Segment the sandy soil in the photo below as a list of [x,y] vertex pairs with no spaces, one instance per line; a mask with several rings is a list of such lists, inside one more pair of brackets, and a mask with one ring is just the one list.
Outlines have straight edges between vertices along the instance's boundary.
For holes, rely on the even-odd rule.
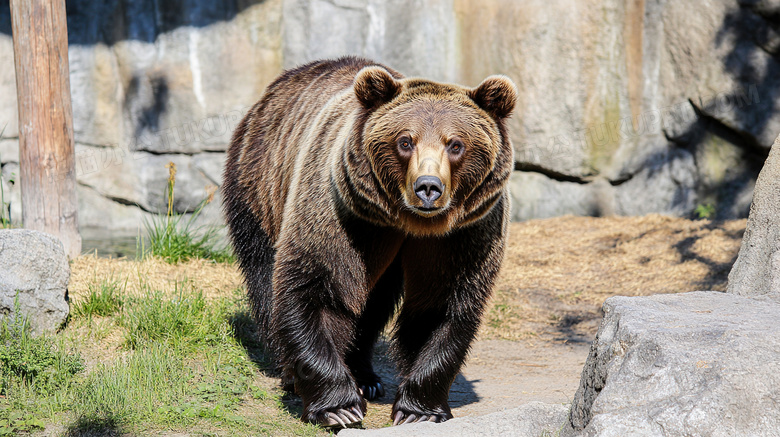
[[[552,403],[570,403],[578,386],[581,372],[589,351],[589,345],[584,343],[566,344],[551,342],[538,342],[484,339],[475,343],[465,366],[454,382],[450,392],[450,403],[454,416],[459,417],[482,415],[515,407],[533,401]],[[375,360],[375,367],[388,388],[388,394],[383,398],[369,404],[369,414],[364,425],[369,428],[387,426],[398,381],[392,364],[380,353]]]
[[[641,217],[621,217],[599,218],[565,217],[512,224],[506,258],[480,335],[465,367],[453,385],[450,397],[455,416],[479,415],[514,407],[530,401],[568,403],[573,398],[588,351],[601,319],[601,305],[606,298],[616,295],[634,296],[702,290],[725,290],[729,271],[736,258],[746,222],[742,220],[723,222],[695,221],[656,215]],[[186,280],[202,289],[207,296],[223,295],[241,287],[241,277],[234,266],[216,265],[201,260],[174,267],[155,260],[141,262],[103,259],[94,257],[80,257],[72,265],[71,296],[77,299],[97,277],[110,276],[127,283],[129,292],[141,292],[139,282],[161,290]],[[397,382],[393,367],[384,353],[386,344],[378,347],[376,365],[390,390],[383,400],[371,404],[365,425],[371,427],[387,425]],[[299,401],[290,397],[286,402],[293,408]]]

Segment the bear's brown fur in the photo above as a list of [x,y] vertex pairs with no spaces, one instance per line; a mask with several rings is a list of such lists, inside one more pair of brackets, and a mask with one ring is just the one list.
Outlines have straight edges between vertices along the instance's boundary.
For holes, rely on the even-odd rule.
[[393,337],[392,351],[402,378],[392,411],[395,423],[426,420],[441,421],[452,417],[447,401],[449,388],[463,362],[477,329],[503,256],[509,207],[506,184],[513,167],[513,153],[505,123],[516,102],[516,87],[507,77],[491,76],[474,89],[405,77],[391,69],[360,58],[344,58],[332,61],[318,61],[286,72],[273,82],[235,130],[224,174],[224,206],[230,233],[247,284],[250,303],[261,334],[304,403],[303,420],[329,426],[348,426],[362,421],[366,400],[383,395],[382,385],[371,366],[373,344],[403,298]]

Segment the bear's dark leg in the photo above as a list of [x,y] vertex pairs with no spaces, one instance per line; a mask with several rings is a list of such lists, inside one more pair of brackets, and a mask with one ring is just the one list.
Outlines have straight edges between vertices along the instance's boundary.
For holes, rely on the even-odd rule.
[[240,268],[246,279],[247,293],[253,316],[258,324],[258,330],[263,344],[267,346],[268,342],[265,336],[269,328],[272,303],[272,277],[275,251],[267,235],[248,208],[243,202],[237,201],[228,214],[228,220],[233,247],[238,259]]
[[449,390],[467,355],[470,345],[477,333],[482,313],[489,297],[502,260],[505,234],[504,203],[500,201],[485,218],[469,227],[455,231],[443,238],[411,239],[407,241],[402,254],[405,279],[405,298],[395,331],[393,350],[399,369],[401,381],[392,410],[394,424],[422,421],[445,421],[452,417],[448,401]]
[[385,390],[380,379],[373,370],[372,361],[374,345],[379,335],[397,308],[403,289],[403,272],[401,268],[400,259],[396,259],[377,282],[370,294],[364,310],[358,322],[355,332],[355,339],[346,356],[346,362],[363,393],[364,399],[371,400],[384,396]]
[[[271,352],[267,335],[269,331],[272,302],[272,278],[275,252],[269,237],[263,229],[259,221],[245,202],[243,190],[235,179],[236,171],[227,171],[223,187],[224,198],[223,202],[230,238],[241,270],[244,275],[248,298],[254,318],[258,325],[258,332],[261,342],[266,348],[266,352]],[[227,166],[234,167],[235,163],[229,162]]]
[[[366,411],[366,404],[344,359],[346,351],[352,342],[359,309],[364,306],[347,293],[360,287],[347,283],[351,277],[339,276],[340,270],[336,266],[344,266],[343,261],[336,256],[307,255],[306,249],[297,245],[295,241],[287,241],[278,248],[273,281],[275,293],[271,332],[273,345],[286,372],[294,375],[296,393],[304,400],[302,420],[325,426],[351,426],[360,423]],[[367,293],[363,291],[359,294],[365,297]]]

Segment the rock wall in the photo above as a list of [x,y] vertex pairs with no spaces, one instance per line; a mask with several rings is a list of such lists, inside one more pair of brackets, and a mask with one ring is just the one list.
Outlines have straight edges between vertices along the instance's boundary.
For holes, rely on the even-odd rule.
[[[353,54],[370,57],[410,74],[475,86],[488,74],[505,73],[515,80],[521,93],[511,127],[516,152],[516,171],[512,180],[515,220],[570,214],[587,215],[665,213],[684,216],[705,205],[721,218],[747,216],[755,179],[780,127],[780,13],[776,2],[755,0],[693,1],[645,0],[482,0],[277,0],[108,1],[67,0],[81,226],[135,230],[143,216],[164,210],[165,162],[174,161],[178,167],[176,209],[190,212],[206,195],[207,186],[220,184],[222,162],[233,126],[281,69],[319,58]],[[0,126],[0,152],[6,201],[15,220],[19,220],[19,192],[8,180],[18,169],[16,99],[8,0],[0,1]],[[218,201],[206,208],[204,220],[219,220]]]

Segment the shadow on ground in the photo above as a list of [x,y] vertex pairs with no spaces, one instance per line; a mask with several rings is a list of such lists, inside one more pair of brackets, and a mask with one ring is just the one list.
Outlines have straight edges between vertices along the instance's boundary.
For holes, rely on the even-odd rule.
[[83,417],[78,420],[67,428],[64,434],[67,437],[109,437],[125,435],[126,431],[112,416],[105,417]]

